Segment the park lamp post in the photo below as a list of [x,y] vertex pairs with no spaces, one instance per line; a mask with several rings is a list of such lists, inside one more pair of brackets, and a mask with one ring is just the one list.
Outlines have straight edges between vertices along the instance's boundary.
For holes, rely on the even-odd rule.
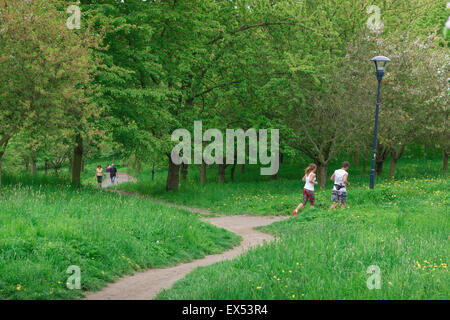
[[375,117],[374,136],[373,153],[372,162],[372,166],[370,176],[370,189],[374,189],[375,174],[376,152],[377,140],[378,118],[380,99],[380,95],[381,81],[384,75],[384,72],[387,65],[391,60],[389,58],[382,56],[377,56],[371,59],[375,64],[377,80],[378,80],[377,102],[376,109]]

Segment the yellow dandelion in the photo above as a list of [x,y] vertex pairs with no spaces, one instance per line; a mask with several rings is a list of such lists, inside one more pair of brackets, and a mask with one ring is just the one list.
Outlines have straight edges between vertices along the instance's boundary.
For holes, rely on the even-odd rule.
[[292,298],[295,298],[295,294],[294,295],[293,293]]
[[259,290],[263,288],[261,286],[257,286],[256,289]]
[[21,286],[19,283],[16,288],[18,292],[19,291],[20,291],[22,287]]

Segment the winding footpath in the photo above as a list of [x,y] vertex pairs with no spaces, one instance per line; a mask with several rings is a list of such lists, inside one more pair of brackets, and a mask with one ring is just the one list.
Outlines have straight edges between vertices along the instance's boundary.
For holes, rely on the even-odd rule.
[[[232,216],[221,216],[209,218],[200,219],[241,236],[243,240],[239,245],[229,250],[219,254],[209,255],[203,258],[186,263],[182,263],[172,267],[156,269],[151,269],[142,272],[138,272],[133,275],[124,277],[115,282],[110,284],[98,292],[90,293],[85,297],[89,300],[147,300],[155,298],[158,293],[162,290],[171,288],[175,282],[179,280],[199,266],[206,266],[220,261],[232,259],[252,247],[261,245],[265,242],[269,242],[274,240],[273,236],[256,230],[253,228],[268,225],[285,219],[288,217],[267,217],[240,215],[234,215]],[[204,210],[171,204],[168,205],[197,213],[208,215],[213,214]],[[129,181],[135,181],[135,179],[125,174],[121,174],[122,179],[119,179],[118,183]],[[122,194],[133,195],[122,191],[115,190],[113,191]],[[109,185],[104,183],[104,187]]]

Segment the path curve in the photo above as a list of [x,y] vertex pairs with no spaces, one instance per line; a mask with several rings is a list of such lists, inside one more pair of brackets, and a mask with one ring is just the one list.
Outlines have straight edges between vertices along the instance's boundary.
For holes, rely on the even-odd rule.
[[[97,292],[91,293],[85,297],[89,300],[147,300],[155,298],[158,293],[162,290],[171,288],[175,282],[179,280],[199,266],[206,266],[220,261],[232,259],[252,247],[275,240],[273,236],[254,229],[256,227],[268,225],[286,219],[286,217],[234,215],[232,216],[222,216],[210,218],[202,218],[201,220],[211,223],[216,226],[227,230],[241,236],[243,240],[241,241],[240,245],[229,250],[219,254],[209,255],[203,258],[186,263],[182,263],[172,267],[165,268],[151,269],[142,272],[138,272],[133,275],[124,277],[115,282],[108,285],[103,289]],[[207,211],[183,206],[182,208],[188,210],[199,213],[208,214]],[[122,192],[115,190],[123,194],[129,194]]]

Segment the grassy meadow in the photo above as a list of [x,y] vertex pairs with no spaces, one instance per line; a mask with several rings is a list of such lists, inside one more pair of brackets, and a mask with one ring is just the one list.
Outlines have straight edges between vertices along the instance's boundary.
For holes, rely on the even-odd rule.
[[[157,299],[450,299],[450,276],[448,268],[450,253],[450,222],[449,201],[450,179],[441,170],[441,159],[422,159],[406,157],[399,162],[395,179],[388,180],[386,167],[382,176],[377,178],[376,190],[368,190],[368,174],[363,174],[361,166],[349,169],[348,207],[344,210],[329,211],[331,183],[323,190],[316,191],[316,208],[303,210],[299,216],[262,228],[266,232],[276,235],[279,241],[253,249],[239,258],[200,268],[178,282],[172,289],[161,292]],[[203,187],[197,184],[197,167],[192,171],[187,183],[176,193],[164,193],[159,191],[160,180],[151,181],[146,170],[141,175],[138,184],[120,186],[125,189],[150,195],[167,201],[209,209],[220,214],[289,215],[300,200],[302,184],[300,180],[303,168],[298,165],[285,165],[280,171],[278,181],[271,181],[266,177],[259,176],[256,168],[248,167],[243,175],[236,169],[236,182],[220,185],[212,182]],[[379,266],[381,273],[381,290],[368,290],[366,282],[370,275],[366,270],[373,265]],[[216,170],[210,170],[211,180],[215,178]],[[333,169],[330,165],[329,176]]]
[[[449,235],[450,228],[449,201],[448,191],[450,186],[448,179],[422,179],[408,182],[397,182],[379,185],[373,194],[367,189],[351,190],[354,194],[350,202],[350,208],[333,212],[325,208],[307,209],[297,217],[265,227],[263,231],[277,235],[281,240],[252,250],[237,259],[198,269],[180,281],[171,289],[160,293],[158,299],[448,299],[450,295],[450,276],[448,266],[450,254]],[[369,276],[366,272],[370,265],[377,265],[381,271],[381,290],[369,290],[365,284]]]
[[[217,184],[217,168],[213,166],[207,170],[207,185],[199,185],[199,166],[191,166],[188,175],[186,183],[182,184],[178,192],[166,192],[164,187],[167,173],[164,169],[156,172],[154,181],[151,177],[151,167],[144,168],[138,176],[138,183],[127,183],[120,185],[119,189],[135,192],[178,204],[207,209],[220,214],[280,215],[289,215],[301,200],[304,183],[301,179],[308,162],[296,164],[281,164],[277,180],[272,182],[269,177],[260,175],[258,166],[245,166],[245,173],[240,173],[239,167],[236,168],[235,182],[229,182],[230,167],[226,169],[227,183],[223,184]],[[391,200],[390,195],[393,186],[403,186],[410,189],[415,180],[437,179],[446,180],[449,174],[442,174],[441,158],[425,159],[407,156],[399,161],[395,181],[388,180],[388,161],[387,161],[382,175],[376,178],[377,187],[374,192],[368,190],[369,180],[368,173],[364,174],[361,166],[351,166],[349,170],[349,180],[352,184],[348,189],[348,205],[361,207],[378,203],[382,200]],[[330,207],[332,182],[327,179],[327,190],[321,190],[316,185],[316,209],[324,210]],[[334,170],[340,168],[340,163],[333,162],[328,169],[328,177],[330,177]],[[411,195],[409,202],[410,207],[415,202],[417,197]],[[445,189],[440,190],[445,193]]]
[[[87,187],[81,190],[74,189],[63,180],[49,176],[34,178],[26,176],[5,177],[6,186],[0,204],[0,299],[62,299],[81,298],[85,291],[96,291],[120,276],[149,268],[163,267],[200,258],[208,254],[221,252],[239,243],[240,238],[236,235],[200,221],[195,214],[136,198],[117,195]],[[78,265],[81,270],[81,282],[82,290],[68,290],[65,283],[70,275],[65,272],[70,265]]]
[[[450,299],[448,262],[450,254],[449,178],[441,170],[441,159],[406,157],[399,161],[396,179],[388,180],[386,171],[377,181],[375,190],[368,190],[368,175],[363,173],[360,165],[349,169],[348,208],[329,211],[331,183],[323,190],[316,190],[316,208],[304,208],[298,216],[260,229],[265,232],[277,235],[278,241],[252,249],[238,258],[199,268],[176,283],[174,287],[158,294],[159,299]],[[51,176],[10,175],[5,177],[5,193],[0,199],[0,299],[81,299],[85,291],[95,291],[121,276],[149,268],[168,266],[226,250],[240,242],[238,236],[200,221],[198,215],[134,197],[126,197],[96,189],[92,173],[97,163],[91,162],[83,174],[84,188],[80,190],[72,188],[64,178]],[[305,164],[283,164],[276,181],[259,175],[259,168],[247,165],[243,174],[236,168],[235,183],[216,184],[217,168],[208,168],[208,185],[198,185],[198,167],[191,166],[187,180],[177,192],[164,192],[165,170],[157,170],[155,180],[151,180],[151,169],[146,167],[138,176],[138,184],[122,184],[116,188],[147,195],[169,202],[207,209],[220,214],[289,215],[300,200],[303,184],[300,180]],[[67,290],[65,283],[68,277],[66,270],[69,265],[79,265],[82,271],[82,290]],[[366,270],[373,265],[379,266],[381,273],[381,290],[368,290],[366,283],[370,275]],[[340,165],[333,163],[329,169],[329,174]],[[132,172],[130,168],[119,167],[120,172]]]

